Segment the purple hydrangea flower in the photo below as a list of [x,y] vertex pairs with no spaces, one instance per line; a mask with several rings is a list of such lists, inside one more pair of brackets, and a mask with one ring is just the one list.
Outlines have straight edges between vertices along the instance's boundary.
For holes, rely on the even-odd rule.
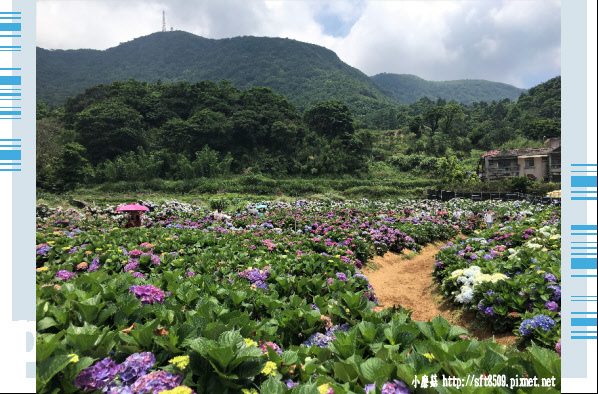
[[382,390],[382,394],[407,394],[412,393],[412,392],[408,385],[402,381],[394,379],[393,382],[387,382],[383,385]]
[[294,382],[290,379],[289,379],[285,381],[286,386],[290,389],[298,385],[299,383]]
[[61,270],[57,272],[54,277],[57,278],[63,279],[63,281],[66,281],[77,277],[77,274],[75,273],[64,270]]
[[484,314],[487,316],[494,316],[493,306],[492,308],[492,306],[485,308]]
[[109,358],[105,358],[92,366],[86,368],[79,373],[73,384],[78,387],[83,391],[94,390],[99,390],[112,380],[119,371],[121,367]]
[[545,276],[545,281],[548,282],[557,282],[557,279],[555,275],[551,273],[546,273]]
[[136,259],[132,259],[124,266],[124,270],[125,272],[134,271],[138,270],[139,266],[138,267],[138,262]]
[[179,386],[185,376],[179,374],[175,375],[162,370],[152,372],[137,379],[131,388],[134,393],[142,394],[157,393],[167,390],[171,390]]
[[131,273],[133,277],[138,278],[146,278],[147,276],[140,272],[133,272]]
[[48,253],[52,248],[52,247],[46,244],[37,249],[36,254],[39,255],[47,255]]
[[94,272],[98,270],[100,266],[98,257],[95,257],[90,265],[88,269],[88,272]]
[[556,312],[557,311],[559,307],[557,303],[552,301],[547,301],[545,304],[546,309],[547,309],[552,312]]
[[343,273],[336,273],[337,278],[342,281],[347,282],[347,278],[345,274]]
[[123,383],[125,385],[129,386],[138,378],[146,374],[149,369],[155,364],[156,360],[154,355],[150,352],[146,352],[144,353],[136,353],[131,355],[121,364],[119,376]]
[[364,390],[366,394],[369,394],[371,392],[375,392],[375,390],[376,384],[374,383],[367,385],[364,386]]
[[163,291],[156,287],[151,285],[143,285],[135,286],[135,285],[130,288],[129,292],[134,293],[137,299],[141,299],[141,304],[144,305],[146,304],[163,303],[165,294]]
[[548,289],[552,289],[553,291],[553,300],[557,302],[561,299],[561,287],[558,285],[551,285],[547,286]]

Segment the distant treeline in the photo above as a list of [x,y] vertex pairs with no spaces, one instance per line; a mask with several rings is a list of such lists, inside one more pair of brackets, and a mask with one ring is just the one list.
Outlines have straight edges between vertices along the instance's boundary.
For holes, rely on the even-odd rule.
[[506,100],[490,103],[475,103],[470,107],[443,100],[422,99],[410,105],[380,114],[377,128],[395,131],[385,132],[368,129],[355,118],[346,103],[336,100],[323,101],[301,112],[282,95],[260,86],[240,91],[228,81],[166,84],[129,81],[91,87],[53,111],[39,100],[37,110],[37,187],[50,191],[62,191],[81,185],[144,179],[187,180],[237,174],[264,174],[270,177],[340,175],[367,177],[373,167],[385,166],[397,173],[412,172],[434,177],[440,157],[452,155],[466,159],[473,152],[501,147],[528,147],[542,144],[541,139],[560,135],[560,76],[531,89],[515,103]]

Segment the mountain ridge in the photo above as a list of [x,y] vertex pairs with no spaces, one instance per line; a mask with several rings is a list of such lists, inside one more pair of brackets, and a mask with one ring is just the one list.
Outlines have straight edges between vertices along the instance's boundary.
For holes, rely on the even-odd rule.
[[[434,96],[439,91],[431,88],[435,84],[444,83],[411,78],[415,87],[401,88],[410,94],[406,94],[397,91],[396,77],[386,78],[379,75],[401,75],[397,74],[381,74],[371,77],[342,61],[335,52],[324,47],[287,38],[246,36],[220,39],[211,39],[180,31],[154,33],[134,39],[104,50],[85,49],[55,50],[37,48],[37,93],[39,99],[53,106],[57,106],[91,86],[132,79],[150,82],[198,82],[202,80],[218,81],[226,78],[241,90],[256,86],[267,86],[288,97],[300,110],[304,110],[323,100],[338,99],[346,102],[357,116],[416,101],[425,94]],[[468,93],[444,97],[448,101],[452,99],[469,104],[474,101],[479,101],[476,96]],[[497,96],[492,100],[516,99],[523,89],[512,87],[514,93],[507,97]],[[494,84],[511,86],[490,81],[476,80],[486,82],[483,87],[477,86],[476,90],[485,89]],[[460,97],[473,98],[470,102],[459,100]],[[461,82],[459,89],[467,88]],[[450,85],[453,81],[444,82]]]

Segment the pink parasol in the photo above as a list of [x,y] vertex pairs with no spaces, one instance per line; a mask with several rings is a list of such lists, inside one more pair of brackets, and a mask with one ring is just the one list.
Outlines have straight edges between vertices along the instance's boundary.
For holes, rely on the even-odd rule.
[[149,211],[149,210],[146,206],[133,204],[131,204],[127,205],[120,206],[116,209],[117,213],[119,211]]

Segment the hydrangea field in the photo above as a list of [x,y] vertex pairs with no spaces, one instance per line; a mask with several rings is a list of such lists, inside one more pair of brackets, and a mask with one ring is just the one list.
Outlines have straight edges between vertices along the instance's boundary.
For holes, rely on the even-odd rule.
[[[490,376],[556,378],[555,392],[560,390],[560,228],[560,210],[554,206],[536,206],[523,203],[452,201],[447,203],[407,200],[379,202],[363,200],[327,203],[299,201],[292,204],[261,202],[269,207],[264,214],[248,213],[254,204],[224,220],[216,220],[206,208],[173,202],[151,206],[142,227],[122,229],[123,217],[104,210],[85,212],[57,209],[36,220],[37,301],[37,393],[101,392],[106,393],[356,393],[461,392],[455,388],[442,386],[442,377]],[[479,342],[463,328],[452,326],[440,316],[428,322],[410,320],[411,312],[399,306],[379,310],[375,292],[362,271],[376,254],[420,250],[426,243],[447,242],[431,265],[430,284],[437,280],[444,295],[459,307],[473,310],[497,332],[513,331],[520,337],[519,350],[488,340]],[[482,215],[490,206],[495,213],[495,224],[487,229]],[[421,388],[423,375],[438,377],[438,386]],[[484,387],[475,392],[513,392],[508,388]]]

